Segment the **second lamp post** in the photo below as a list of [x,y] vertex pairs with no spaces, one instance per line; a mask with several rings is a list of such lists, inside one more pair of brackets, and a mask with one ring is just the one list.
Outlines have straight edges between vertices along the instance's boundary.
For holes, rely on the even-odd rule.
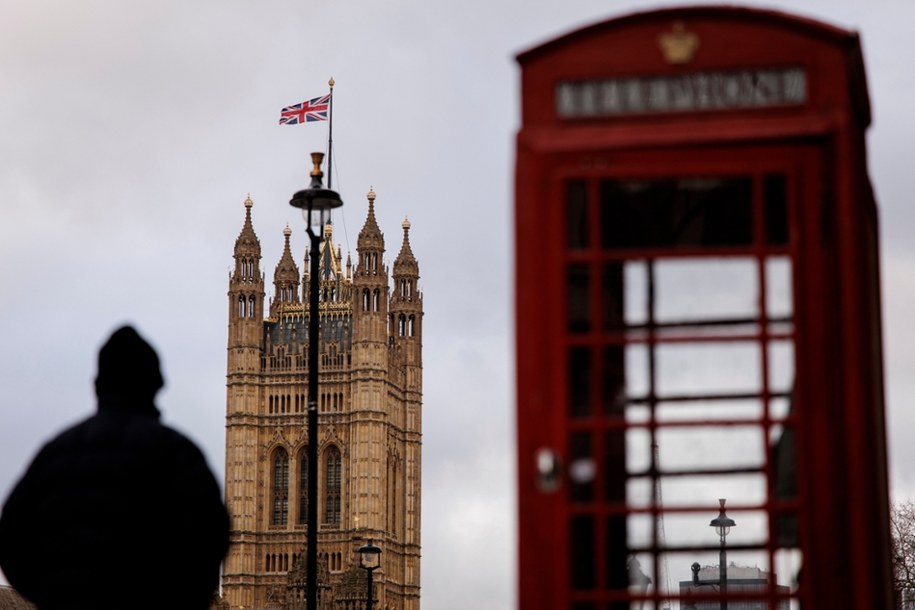
[[363,545],[358,551],[360,553],[361,567],[367,571],[367,597],[366,610],[372,610],[374,593],[373,592],[373,572],[380,567],[380,559],[381,549],[373,544],[372,540],[369,538],[367,544]]
[[721,610],[727,610],[727,563],[726,538],[730,531],[730,528],[736,525],[735,521],[727,516],[725,510],[726,499],[719,499],[720,509],[718,517],[710,521],[710,526],[714,528],[720,539],[720,576]]

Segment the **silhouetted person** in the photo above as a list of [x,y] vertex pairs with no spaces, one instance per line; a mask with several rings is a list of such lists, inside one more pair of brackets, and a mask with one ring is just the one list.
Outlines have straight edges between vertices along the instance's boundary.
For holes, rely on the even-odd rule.
[[220,564],[228,545],[228,516],[217,484],[201,452],[188,438],[160,423],[154,397],[163,384],[158,357],[153,349],[129,326],[118,329],[99,352],[97,379],[98,413],[62,433],[43,447],[6,501],[0,521],[0,566],[13,587],[43,610],[70,609],[206,609],[217,586]]

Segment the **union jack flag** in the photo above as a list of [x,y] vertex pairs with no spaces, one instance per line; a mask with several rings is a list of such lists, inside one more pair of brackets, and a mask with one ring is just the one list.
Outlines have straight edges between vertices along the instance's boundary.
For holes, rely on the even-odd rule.
[[321,121],[328,120],[329,110],[330,94],[308,100],[282,109],[279,121],[279,125],[293,125],[308,122]]

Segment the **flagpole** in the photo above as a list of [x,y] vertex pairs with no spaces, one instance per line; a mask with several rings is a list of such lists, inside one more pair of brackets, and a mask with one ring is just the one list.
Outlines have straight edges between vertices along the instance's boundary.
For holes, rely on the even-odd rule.
[[328,161],[327,182],[327,187],[328,189],[332,188],[332,161],[333,157],[332,152],[332,127],[333,105],[333,89],[335,82],[332,76],[328,82],[330,88],[329,111],[328,147],[328,152],[327,157]]

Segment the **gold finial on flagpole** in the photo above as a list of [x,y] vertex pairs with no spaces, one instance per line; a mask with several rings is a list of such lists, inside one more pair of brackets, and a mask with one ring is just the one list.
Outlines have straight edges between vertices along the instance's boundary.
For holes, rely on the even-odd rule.
[[335,82],[333,78],[334,77],[331,77],[328,82],[329,87],[332,89],[334,86]]

